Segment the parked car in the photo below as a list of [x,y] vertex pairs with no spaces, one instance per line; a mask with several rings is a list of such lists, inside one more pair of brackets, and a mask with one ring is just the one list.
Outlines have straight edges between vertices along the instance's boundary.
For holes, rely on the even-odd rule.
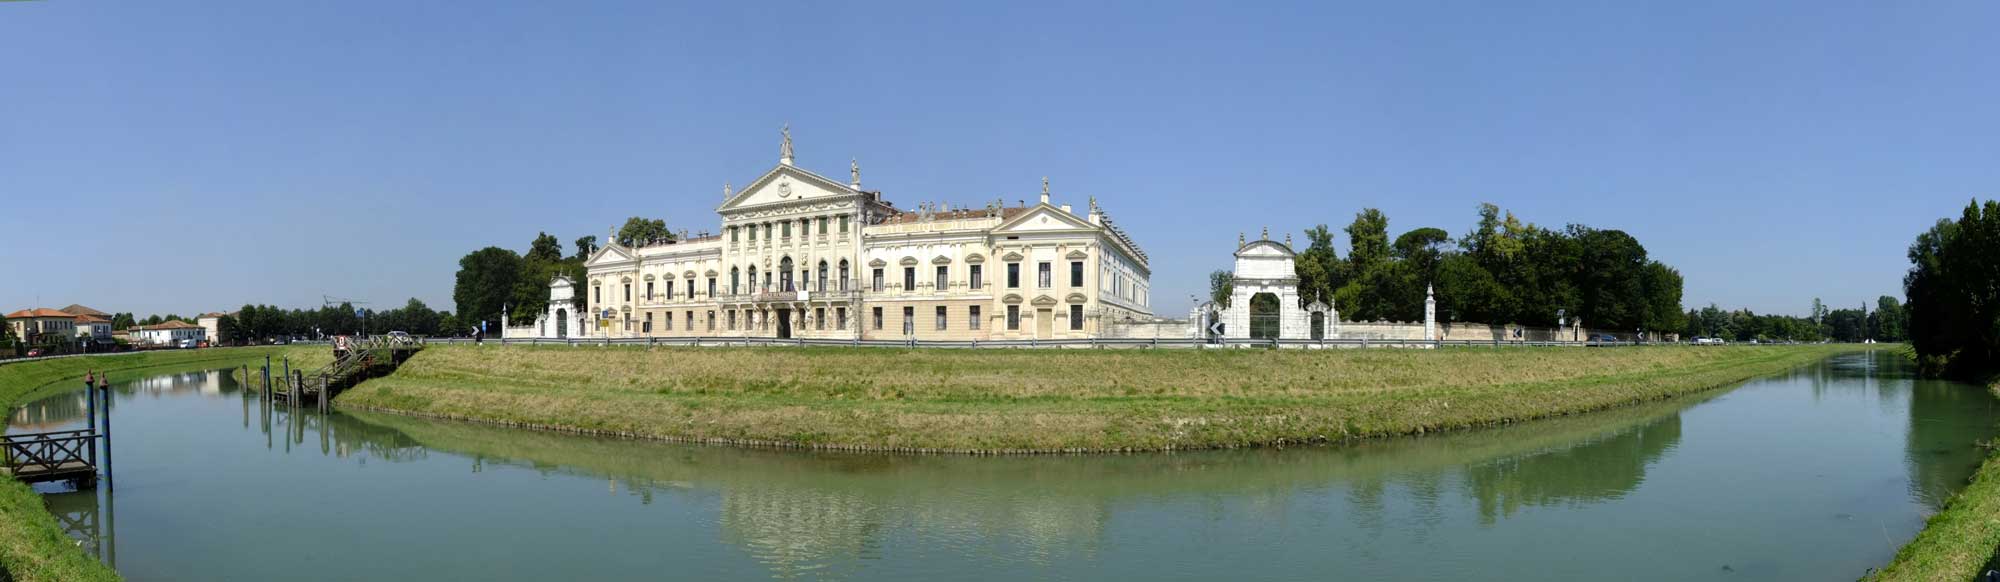
[[1616,336],[1609,334],[1596,334],[1591,337],[1591,341],[1598,342],[1621,342]]
[[31,349],[26,352],[26,357],[40,357],[46,354],[43,349],[37,348],[35,349]]
[[1697,345],[1721,345],[1726,343],[1723,339],[1716,337],[1700,337],[1695,339],[1693,343]]
[[177,347],[180,349],[193,349],[199,346],[197,340],[191,339],[183,339],[178,342]]

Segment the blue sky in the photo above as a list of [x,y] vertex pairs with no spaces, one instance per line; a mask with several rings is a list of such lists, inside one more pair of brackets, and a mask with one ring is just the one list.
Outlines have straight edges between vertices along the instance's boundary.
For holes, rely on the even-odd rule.
[[1801,313],[1815,296],[1841,307],[1899,292],[1913,235],[1976,197],[2000,197],[2000,4],[1989,2],[1819,2],[969,3],[159,2],[0,2],[0,226],[12,241],[0,254],[0,309],[82,303],[110,311],[197,313],[251,302],[313,307],[325,294],[393,306],[412,296],[447,310],[457,257],[488,244],[523,250],[539,230],[569,241],[637,215],[666,218],[675,229],[712,230],[722,183],[744,184],[776,162],[779,126],[791,123],[801,165],[839,178],[857,156],[867,185],[900,204],[1032,199],[1048,175],[1059,203],[1094,196],[1152,255],[1155,310],[1182,314],[1210,270],[1226,267],[1238,232],[1297,232],[1318,222],[1342,227],[1364,206],[1383,209],[1394,233],[1429,225],[1464,234],[1479,202],[1492,201],[1535,223],[1625,229],[1686,276],[1686,302]]

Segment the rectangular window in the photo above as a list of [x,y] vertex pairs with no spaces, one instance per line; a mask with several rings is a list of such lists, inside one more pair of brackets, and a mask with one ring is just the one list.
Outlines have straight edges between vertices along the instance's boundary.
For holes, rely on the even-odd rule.
[[977,305],[973,305],[968,307],[968,327],[972,330],[977,330],[981,329],[981,307]]
[[817,330],[825,330],[825,308],[816,308],[814,312],[814,328]]
[[758,233],[756,225],[752,225],[747,228],[748,240],[751,242],[755,242],[757,239],[757,235]]
[[728,230],[731,243],[736,243],[739,241],[738,234],[738,227],[731,226]]
[[1079,304],[1072,304],[1070,307],[1070,330],[1082,330],[1084,320],[1083,309],[1083,305]]
[[903,328],[903,334],[907,336],[914,334],[914,306],[905,306],[903,309],[903,320],[902,324]]
[[[671,281],[667,281],[664,286],[666,299],[672,299],[674,296],[674,283]],[[650,297],[651,291],[649,288],[648,294]]]
[[801,233],[800,231],[801,238],[809,237],[811,232],[811,221],[808,219],[801,219],[800,223]]
[[1008,263],[1007,268],[1007,288],[1013,289],[1019,288],[1020,280],[1020,263]]
[[872,310],[872,329],[879,331],[883,329],[883,307],[874,307]]
[[[715,316],[715,312],[711,310],[706,312],[707,330],[710,331],[714,331],[716,327]],[[692,319],[692,312],[689,312],[690,321]]]
[[737,329],[736,316],[736,312],[732,310],[726,313],[727,323],[727,329],[733,331]]
[[[654,283],[649,280],[646,284],[645,298],[651,301],[654,297]],[[669,295],[671,295],[670,286],[669,288]],[[672,283],[668,283],[669,287]]]
[[601,286],[593,286],[593,303],[602,304],[601,295]]
[[872,290],[876,292],[882,292],[884,289],[884,274],[882,268],[874,268],[872,271]]
[[707,290],[708,296],[712,298],[716,295],[717,287],[717,279],[713,277],[707,278]]
[[916,286],[915,281],[915,267],[905,267],[904,271],[903,284],[902,290],[907,291],[913,291]]
[[763,226],[764,233],[763,233],[766,240],[768,243],[772,238],[772,225],[769,223],[765,223]]
[[789,219],[781,223],[781,236],[785,238],[790,238],[792,234],[792,223]]
[[1007,330],[1012,331],[1018,330],[1020,322],[1019,306],[1015,305],[1008,305],[1006,309],[1006,326]]
[[942,331],[948,329],[948,318],[946,306],[938,306],[935,308],[936,322],[936,329]]
[[836,308],[836,329],[846,329],[847,325],[847,310],[842,306],[841,308]]
[[[664,329],[671,332],[674,328],[674,317],[671,311],[664,313]],[[690,321],[690,329],[692,326],[692,322]]]
[[1072,261],[1070,264],[1070,281],[1069,285],[1072,287],[1083,287],[1084,265],[1083,261]]
[[1051,263],[1041,261],[1038,265],[1038,287],[1043,288],[1048,288],[1052,287],[1052,270]]
[[849,216],[845,215],[839,216],[839,229],[840,233],[844,234],[849,232]]
[[823,216],[817,218],[817,232],[821,233],[823,237],[827,231],[827,218]]
[[983,285],[982,276],[983,278],[982,265],[975,264],[969,266],[969,288],[973,290],[980,290]]
[[[695,288],[694,281],[691,279],[686,287],[687,291],[687,299],[692,300],[695,298],[696,289]],[[709,281],[713,286],[713,278]]]
[[937,291],[946,291],[948,284],[948,266],[936,266],[935,286]]
[[642,324],[642,332],[651,334],[653,326],[653,313],[649,312],[644,314],[644,320]]

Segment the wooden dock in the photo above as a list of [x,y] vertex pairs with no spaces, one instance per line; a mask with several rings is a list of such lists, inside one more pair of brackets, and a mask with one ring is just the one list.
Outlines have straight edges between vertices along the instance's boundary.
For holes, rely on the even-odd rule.
[[[392,372],[403,362],[423,348],[421,340],[374,339],[355,343],[348,353],[338,356],[334,362],[315,371],[294,371],[292,377],[266,383],[265,390],[271,402],[330,408],[331,399],[340,392],[367,379]],[[266,379],[271,375],[267,363]]]
[[20,434],[0,436],[0,474],[28,483],[54,481],[94,482],[98,471],[98,464],[94,446],[96,440],[103,437],[96,429]]

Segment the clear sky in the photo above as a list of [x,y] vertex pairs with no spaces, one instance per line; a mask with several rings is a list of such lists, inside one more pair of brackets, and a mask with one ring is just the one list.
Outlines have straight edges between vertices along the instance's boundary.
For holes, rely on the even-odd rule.
[[1815,296],[1842,307],[1899,292],[1912,237],[1974,198],[2000,195],[2000,2],[1212,2],[693,3],[499,2],[0,2],[0,274],[0,309],[83,303],[109,311],[193,313],[255,303],[316,307],[324,294],[392,307],[413,296],[447,310],[458,257],[489,244],[524,251],[539,230],[568,242],[637,215],[665,218],[674,229],[715,230],[722,183],[743,185],[776,163],[779,126],[791,123],[801,165],[839,179],[858,157],[866,184],[901,205],[1032,199],[1048,175],[1058,203],[1096,198],[1152,255],[1155,311],[1181,316],[1211,270],[1227,267],[1238,232],[1295,233],[1318,222],[1342,227],[1364,206],[1383,209],[1394,233],[1425,226],[1468,232],[1479,202],[1491,201],[1534,223],[1625,229],[1686,276],[1686,302],[1802,314]]

